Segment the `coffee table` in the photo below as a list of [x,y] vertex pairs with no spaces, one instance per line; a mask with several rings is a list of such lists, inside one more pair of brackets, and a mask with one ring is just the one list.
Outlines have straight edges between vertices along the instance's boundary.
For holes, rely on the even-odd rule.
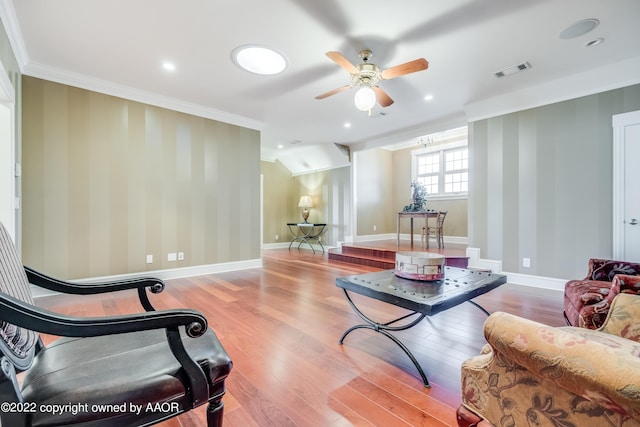
[[[346,298],[351,307],[365,323],[355,325],[345,331],[339,341],[342,345],[347,335],[356,329],[370,329],[387,337],[399,346],[415,365],[426,387],[430,387],[426,374],[410,350],[395,336],[388,332],[406,330],[420,323],[425,317],[434,315],[468,301],[489,316],[490,313],[471,299],[493,290],[506,282],[506,276],[489,272],[481,272],[446,266],[444,272],[444,279],[432,282],[416,281],[395,276],[395,270],[389,270],[349,276],[336,279],[336,286],[343,289]],[[391,321],[383,323],[376,322],[365,315],[354,303],[349,292],[355,293],[401,307],[409,311],[409,313]]]

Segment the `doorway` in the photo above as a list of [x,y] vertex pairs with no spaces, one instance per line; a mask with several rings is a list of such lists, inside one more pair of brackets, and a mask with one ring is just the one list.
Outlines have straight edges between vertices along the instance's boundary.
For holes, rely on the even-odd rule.
[[16,200],[15,167],[16,163],[15,158],[14,121],[15,92],[5,68],[0,64],[0,220],[7,230],[15,243],[16,239]]
[[640,157],[640,110],[612,116],[612,121],[614,133],[613,138],[613,154],[614,160],[613,171],[613,255],[614,259],[632,261],[636,262],[640,260],[640,198],[637,194],[640,190],[640,170],[637,166],[637,162]]

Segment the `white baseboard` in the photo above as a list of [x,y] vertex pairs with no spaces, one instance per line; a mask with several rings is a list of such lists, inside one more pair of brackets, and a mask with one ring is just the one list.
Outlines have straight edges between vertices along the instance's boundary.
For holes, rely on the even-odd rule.
[[529,286],[541,289],[553,290],[555,291],[564,292],[564,288],[567,281],[566,279],[561,279],[515,273],[503,272],[507,277],[507,283]]
[[[183,267],[171,269],[148,271],[107,276],[96,277],[74,280],[72,282],[83,282],[87,283],[98,282],[105,282],[123,280],[134,278],[147,277],[152,277],[166,280],[197,276],[262,267],[262,259],[247,260],[223,263],[195,266]],[[58,294],[58,293],[32,285],[31,286],[32,293],[34,298]]]
[[[383,240],[397,240],[397,233],[387,233],[385,234],[365,235],[357,236],[351,241],[356,242],[367,242]],[[444,236],[443,239],[445,243],[458,244],[464,245],[468,244],[468,238],[465,236]],[[410,241],[410,233],[400,233],[400,241]],[[414,242],[420,242],[420,234],[413,233]]]
[[507,282],[509,283],[534,287],[536,288],[545,289],[563,292],[566,280],[554,278],[507,272],[502,271],[502,262],[498,260],[480,259],[480,248],[467,248],[466,252],[469,259],[468,267],[488,269],[496,273],[502,274],[507,276]]
[[262,245],[262,249],[277,249],[288,248],[290,244],[290,240],[286,242],[272,243],[266,243]]

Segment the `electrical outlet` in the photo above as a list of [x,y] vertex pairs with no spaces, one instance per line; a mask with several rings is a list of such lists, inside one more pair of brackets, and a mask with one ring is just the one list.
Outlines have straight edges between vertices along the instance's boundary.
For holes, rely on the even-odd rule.
[[377,226],[375,224],[373,227],[373,231],[376,231],[377,230]]
[[168,260],[170,262],[176,261],[177,259],[177,254],[175,253],[168,253],[167,261]]
[[148,264],[152,264],[153,262],[153,255],[149,254],[150,255],[146,255],[146,263]]
[[179,252],[178,255],[178,259],[179,261],[183,261],[185,257],[184,256],[184,252]]
[[528,268],[530,268],[531,264],[530,258],[523,258],[522,263],[523,267]]
[[279,236],[277,233],[275,236],[275,237],[276,242],[279,238]]

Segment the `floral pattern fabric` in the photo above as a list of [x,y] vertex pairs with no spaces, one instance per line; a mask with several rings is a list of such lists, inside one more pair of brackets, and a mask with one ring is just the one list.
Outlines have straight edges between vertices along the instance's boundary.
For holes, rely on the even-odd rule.
[[462,400],[465,407],[494,425],[502,427],[521,426],[587,427],[615,426],[622,427],[640,426],[640,325],[640,295],[620,294],[614,301],[604,326],[599,330],[571,327],[555,328],[505,313],[493,313],[485,324],[485,335],[488,343],[483,349],[482,354],[466,361],[462,367]]
[[564,296],[564,311],[569,325],[592,329],[598,329],[605,320],[614,297],[620,292],[640,294],[640,263],[636,263],[594,258],[589,260],[588,275],[583,279],[566,282]]

